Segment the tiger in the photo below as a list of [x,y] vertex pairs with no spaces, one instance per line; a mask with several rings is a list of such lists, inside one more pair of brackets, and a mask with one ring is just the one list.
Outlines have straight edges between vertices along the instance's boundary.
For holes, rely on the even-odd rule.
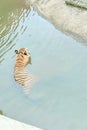
[[17,55],[14,68],[14,77],[15,81],[21,85],[24,89],[24,90],[26,93],[30,91],[29,90],[33,84],[33,77],[30,73],[29,75],[28,73],[25,68],[27,68],[25,67],[29,64],[31,64],[31,58],[30,51],[26,48],[22,48],[18,50],[15,50],[15,52]]

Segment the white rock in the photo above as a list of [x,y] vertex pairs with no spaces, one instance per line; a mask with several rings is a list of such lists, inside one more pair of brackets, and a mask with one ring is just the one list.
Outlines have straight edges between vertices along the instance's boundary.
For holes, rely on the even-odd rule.
[[40,14],[45,18],[49,20],[49,21],[55,25],[55,27],[59,29],[65,33],[77,39],[81,42],[82,42],[87,45],[87,10],[82,10],[77,8],[71,7],[66,5],[65,0],[30,0],[34,8],[36,8],[39,13]]
[[0,115],[0,130],[42,130],[40,129],[30,125],[25,124],[15,120],[8,118],[4,116]]

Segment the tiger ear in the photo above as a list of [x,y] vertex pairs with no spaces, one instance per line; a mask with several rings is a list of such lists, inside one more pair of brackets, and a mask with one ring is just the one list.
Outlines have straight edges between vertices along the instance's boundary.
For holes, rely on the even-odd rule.
[[18,50],[15,50],[15,53],[18,54]]

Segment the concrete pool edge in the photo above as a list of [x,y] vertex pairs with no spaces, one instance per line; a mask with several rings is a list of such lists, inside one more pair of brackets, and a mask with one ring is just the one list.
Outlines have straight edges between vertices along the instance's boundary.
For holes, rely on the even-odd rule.
[[34,126],[23,123],[13,119],[7,117],[2,115],[0,115],[0,128],[1,130],[5,130],[9,129],[10,130],[43,130]]

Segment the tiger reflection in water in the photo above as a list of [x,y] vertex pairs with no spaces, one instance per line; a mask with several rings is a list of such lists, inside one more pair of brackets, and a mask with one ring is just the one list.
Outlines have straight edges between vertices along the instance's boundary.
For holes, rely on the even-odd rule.
[[26,48],[22,48],[18,50],[15,50],[16,54],[17,54],[15,66],[14,71],[14,77],[16,82],[23,86],[25,93],[28,93],[30,88],[32,87],[33,83],[33,77],[30,73],[29,75],[28,73],[25,69],[28,64],[31,64],[31,56],[29,50]]

